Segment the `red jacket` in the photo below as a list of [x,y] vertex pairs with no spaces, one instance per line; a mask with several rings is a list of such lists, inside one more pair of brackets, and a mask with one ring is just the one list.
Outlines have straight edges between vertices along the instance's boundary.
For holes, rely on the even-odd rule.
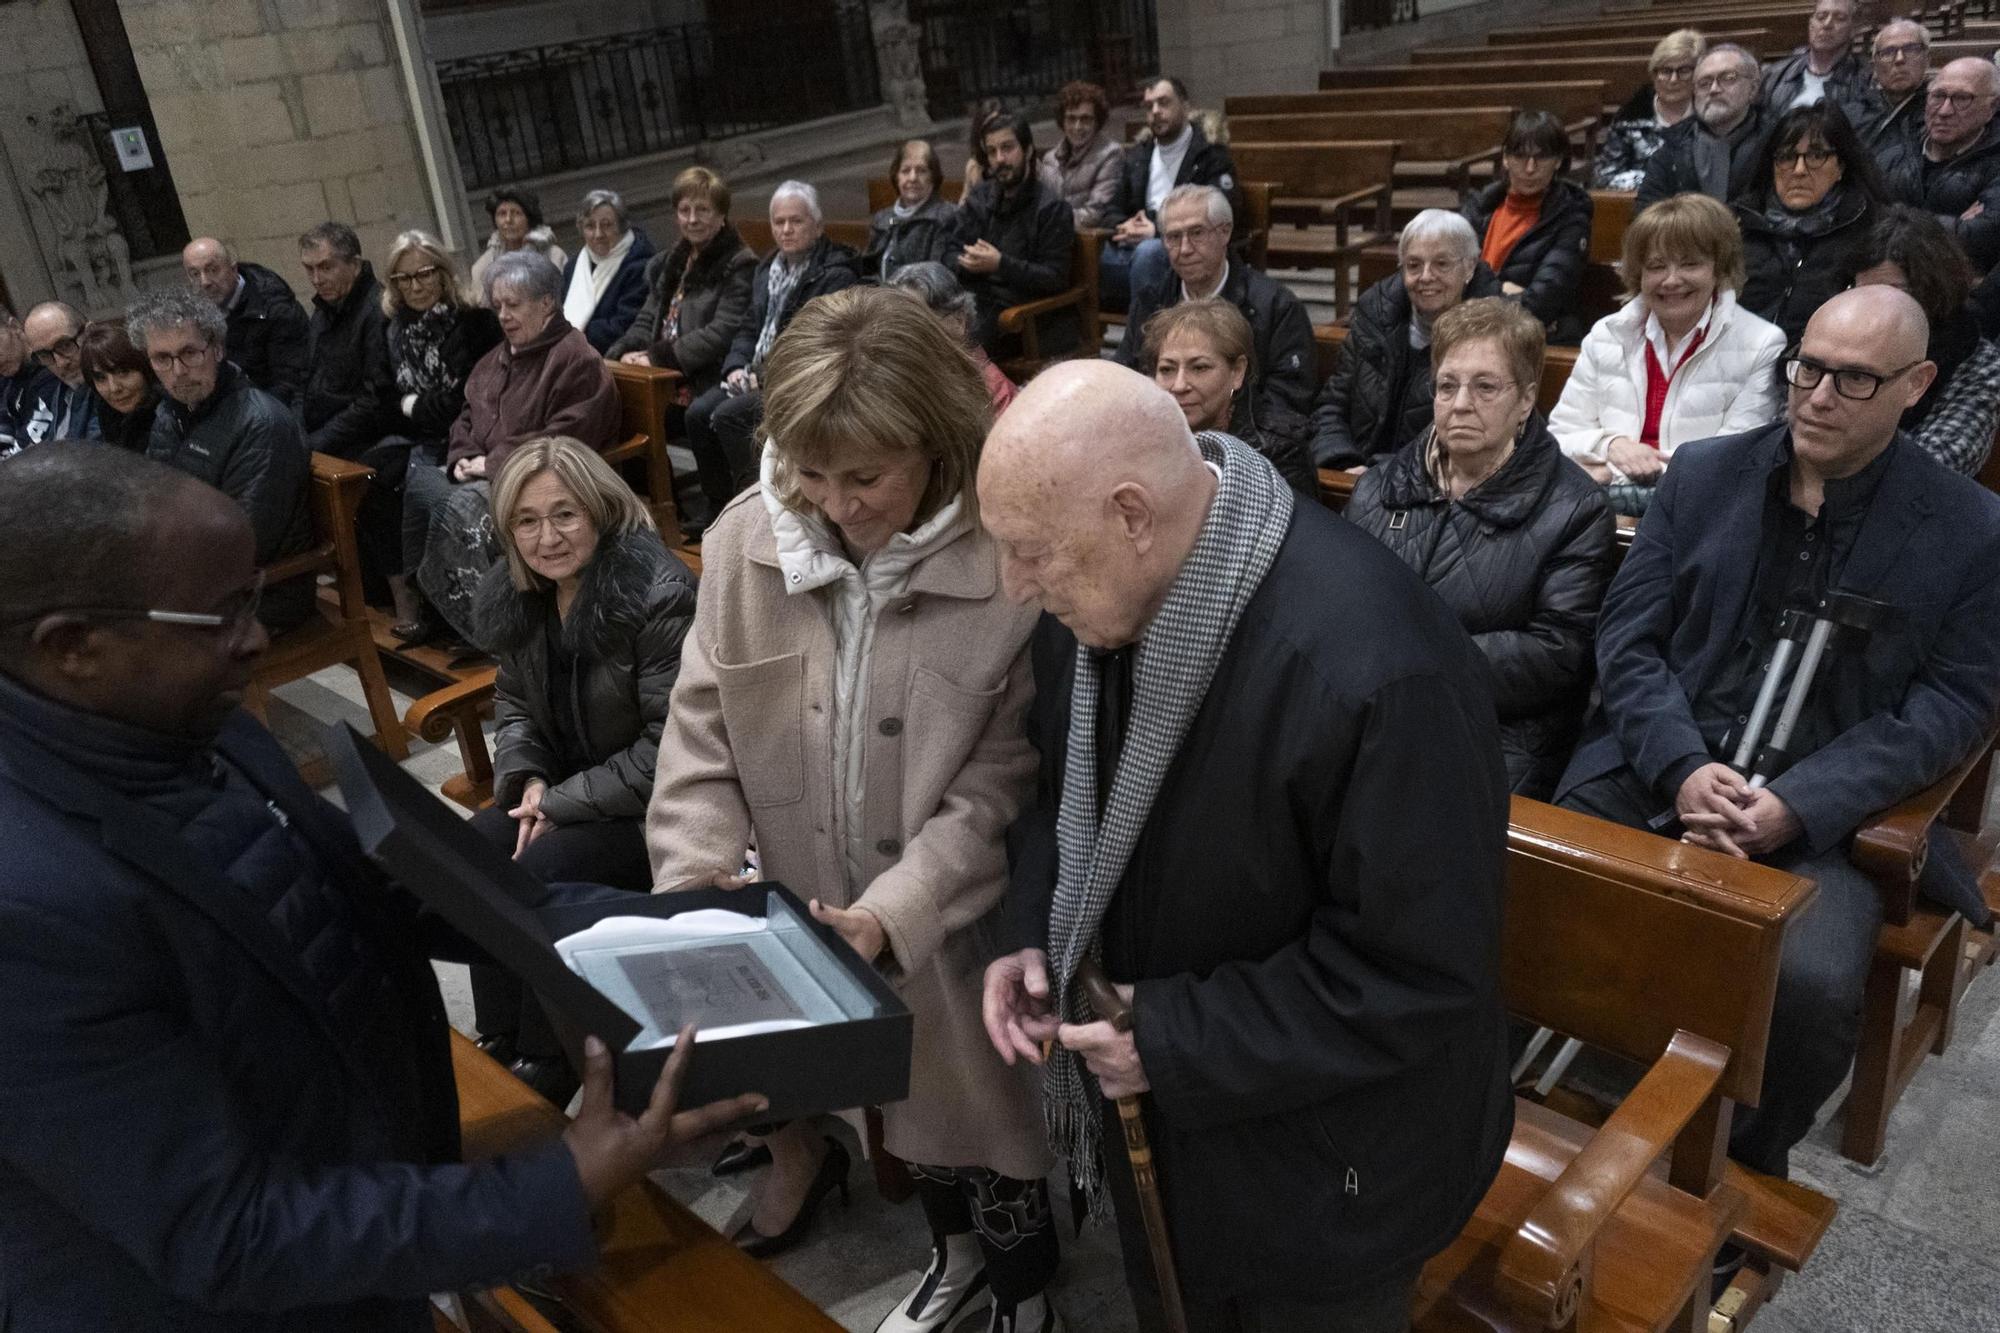
[[488,460],[487,476],[495,477],[510,451],[529,440],[548,435],[569,435],[600,451],[613,445],[620,422],[620,403],[605,361],[558,311],[541,334],[518,351],[503,342],[479,360],[466,381],[465,405],[449,432],[448,469],[460,459],[484,454]]

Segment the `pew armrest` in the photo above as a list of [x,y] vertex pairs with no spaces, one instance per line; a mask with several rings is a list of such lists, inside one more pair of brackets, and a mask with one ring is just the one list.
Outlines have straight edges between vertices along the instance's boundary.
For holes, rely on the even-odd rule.
[[1993,743],[1991,738],[1941,779],[1874,818],[1857,832],[1852,843],[1851,862],[1874,883],[1883,897],[1886,923],[1894,925],[1906,924],[1914,907],[1916,887],[1926,863],[1931,832],[1953,802],[1961,787],[1975,771],[1982,771]]
[[997,318],[1000,330],[1009,333],[1022,333],[1030,322],[1044,315],[1079,306],[1084,297],[1082,287],[1073,287],[1055,295],[1005,308]]
[[1726,1047],[1683,1030],[1676,1033],[1660,1059],[1557,1178],[1502,1249],[1496,1283],[1509,1304],[1553,1328],[1567,1326],[1574,1318],[1588,1278],[1594,1244],[1603,1227],[1717,1090],[1731,1053]]
[[421,697],[412,703],[405,716],[405,725],[408,730],[433,743],[440,742],[451,736],[460,720],[469,715],[475,716],[494,696],[497,672],[488,668]]
[[1443,171],[1448,186],[1462,195],[1470,191],[1472,169],[1482,164],[1491,164],[1497,173],[1504,150],[1499,145],[1479,153],[1465,156],[1446,162]]

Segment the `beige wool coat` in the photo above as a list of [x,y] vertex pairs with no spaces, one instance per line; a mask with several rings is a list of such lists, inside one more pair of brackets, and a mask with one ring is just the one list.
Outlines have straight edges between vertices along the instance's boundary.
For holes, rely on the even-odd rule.
[[662,740],[647,835],[657,889],[739,864],[754,839],[762,873],[804,898],[871,911],[881,923],[888,943],[887,977],[916,1018],[909,1099],[884,1108],[886,1148],[906,1160],[934,1166],[984,1166],[1016,1178],[1038,1178],[1051,1169],[1033,1068],[1003,1064],[985,1035],[980,1015],[982,970],[999,951],[997,910],[1007,879],[1004,833],[1032,795],[1036,761],[1023,729],[1033,690],[1027,647],[1036,612],[1005,601],[994,542],[972,526],[916,563],[904,592],[879,611],[867,663],[863,862],[850,893],[844,808],[835,774],[836,645],[829,591],[789,593],[762,494],[754,487],[729,505],[704,538],[701,590]]

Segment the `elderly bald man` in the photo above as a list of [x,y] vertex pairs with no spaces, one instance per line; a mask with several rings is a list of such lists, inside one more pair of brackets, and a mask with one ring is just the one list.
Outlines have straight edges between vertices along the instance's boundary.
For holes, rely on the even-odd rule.
[[[2000,690],[2000,498],[1930,460],[1897,425],[1934,378],[1924,314],[1900,289],[1872,285],[1838,294],[1819,309],[1783,370],[1790,384],[1787,419],[1773,427],[1681,446],[1603,603],[1597,636],[1601,705],[1558,788],[1558,803],[1635,827],[1671,813],[1689,841],[1813,877],[1820,891],[1787,935],[1761,1102],[1737,1112],[1730,1152],[1752,1168],[1783,1175],[1790,1151],[1844,1077],[1855,1050],[1860,997],[1882,911],[1875,888],[1849,863],[1845,843],[1861,823],[1940,778],[1989,736]],[[1755,792],[1729,764],[1786,609],[1811,609],[1831,593],[1850,593],[1892,604],[1901,618],[1875,630],[1865,652],[1831,652],[1792,740],[1793,765]],[[1970,877],[1943,846],[1935,846],[1920,890],[1979,923],[1989,916]]]
[[227,357],[248,375],[251,383],[289,405],[308,375],[308,316],[285,279],[267,267],[239,259],[232,247],[213,237],[199,237],[189,243],[182,252],[183,271],[190,286],[222,309],[227,322]]
[[87,323],[81,312],[63,301],[39,303],[29,310],[21,325],[23,345],[30,363],[47,373],[37,378],[17,403],[11,434],[18,448],[58,439],[93,439],[102,436],[98,416],[100,401],[83,373],[79,337]]
[[[1144,1096],[1192,1329],[1403,1330],[1420,1264],[1454,1237],[1496,1173],[1511,1129],[1497,972],[1507,795],[1488,671],[1454,619],[1397,558],[1318,506],[1300,503],[1264,458],[1220,433],[1191,437],[1172,398],[1139,375],[1108,362],[1069,362],[1031,381],[988,437],[977,484],[982,516],[999,545],[1007,595],[1045,608],[1033,645],[1037,695],[1029,732],[1042,754],[1044,801],[1014,829],[1011,916],[1019,948],[989,967],[983,1003],[988,1032],[1005,1059],[1040,1062],[1043,1039],[1057,1043],[1044,1085],[1052,1138],[1095,1205],[1113,1201],[1141,1328],[1162,1328],[1161,1306],[1123,1152],[1103,1142],[1104,1098]],[[1137,1008],[1133,1034],[1090,1020],[1072,978],[1084,957],[1096,955]]]
[[2000,105],[2000,70],[1991,59],[1968,57],[1949,61],[1931,80],[1923,105],[1923,133],[1919,140],[1903,147],[1878,145],[1888,191],[1897,200],[1935,213],[1956,235],[1982,276],[2000,262],[2000,123],[1994,116]]

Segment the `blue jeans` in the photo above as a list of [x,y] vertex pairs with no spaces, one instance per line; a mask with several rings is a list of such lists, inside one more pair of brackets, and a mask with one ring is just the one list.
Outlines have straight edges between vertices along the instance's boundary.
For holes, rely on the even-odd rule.
[[1132,291],[1149,290],[1163,280],[1170,267],[1164,244],[1156,237],[1145,240],[1134,247],[1120,246],[1109,241],[1104,244],[1100,257],[1100,304],[1104,309],[1122,311],[1129,308]]

